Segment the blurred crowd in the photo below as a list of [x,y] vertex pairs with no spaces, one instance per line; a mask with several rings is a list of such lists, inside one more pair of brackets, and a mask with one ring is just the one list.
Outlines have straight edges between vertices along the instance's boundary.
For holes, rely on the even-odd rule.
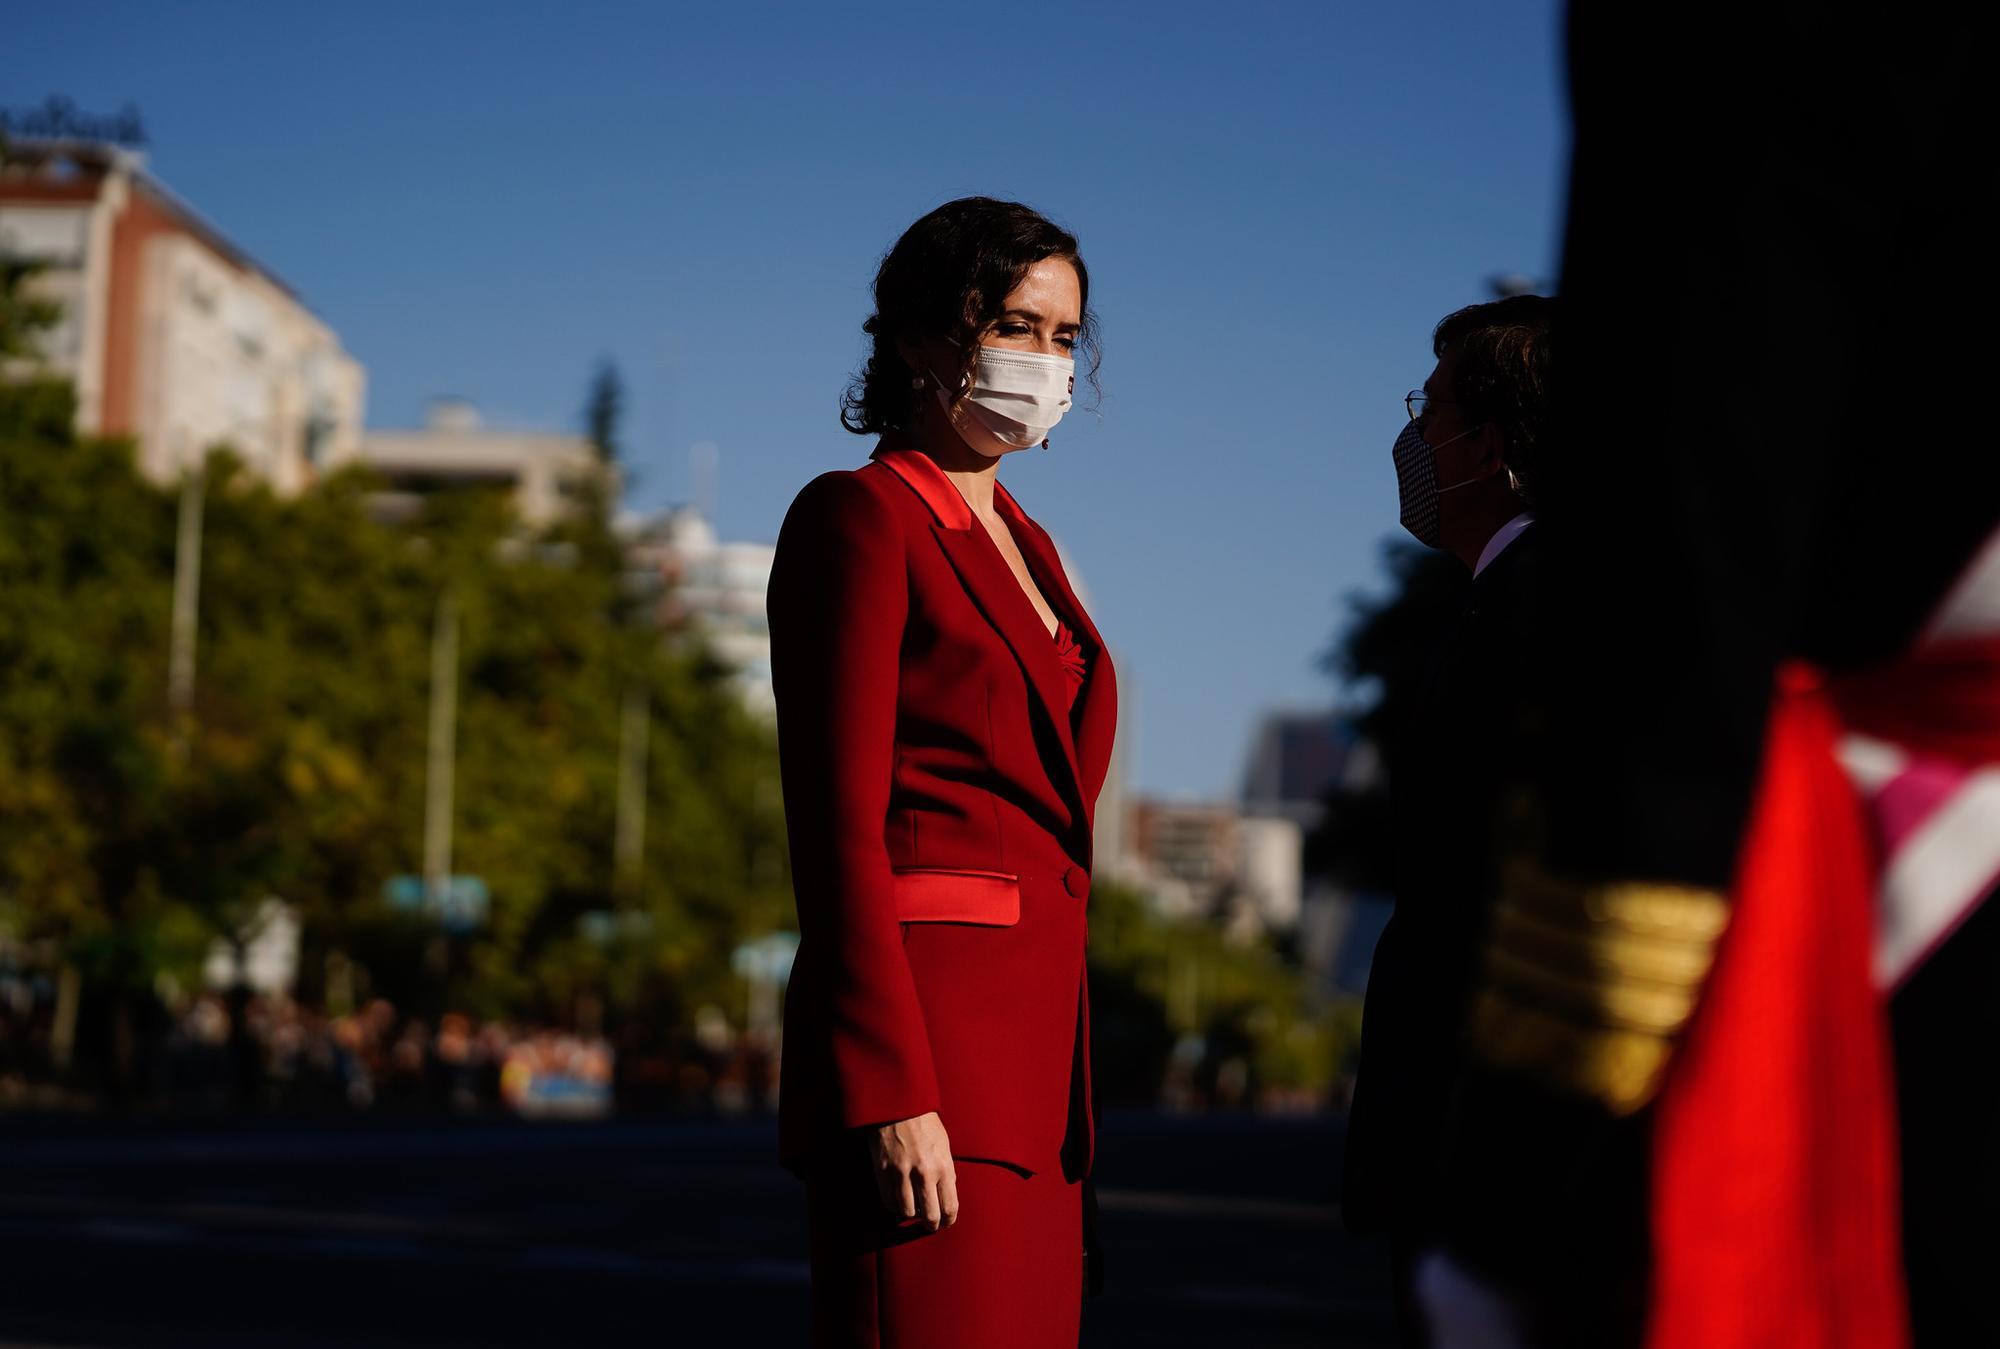
[[[483,1020],[454,1010],[432,1018],[407,1011],[380,997],[338,1014],[291,998],[246,991],[202,991],[173,1006],[150,1002],[132,1024],[136,1085],[123,1098],[130,1104],[198,1113],[231,1110],[352,1113],[376,1111],[595,1118],[619,1110],[744,1114],[774,1107],[777,1052],[760,1037],[739,1032],[717,1007],[701,1007],[688,1027],[663,1030],[632,1023],[607,1032],[510,1020]],[[102,1097],[64,1068],[55,980],[6,979],[0,990],[0,1105],[62,1107]]]
[[279,1107],[367,1109],[378,1105],[423,1107],[467,1114],[514,1099],[525,1100],[532,1075],[568,1073],[581,1085],[610,1086],[614,1056],[602,1039],[475,1020],[456,1011],[432,1020],[402,1013],[386,999],[376,999],[351,1012],[335,1016],[286,998],[203,994],[192,999],[170,1029],[163,1058],[166,1094],[176,1105],[222,1107],[246,1103]]

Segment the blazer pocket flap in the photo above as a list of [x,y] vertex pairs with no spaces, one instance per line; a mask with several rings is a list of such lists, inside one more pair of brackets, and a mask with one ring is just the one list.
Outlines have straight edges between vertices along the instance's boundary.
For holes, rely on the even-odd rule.
[[899,922],[952,922],[991,926],[1014,926],[1020,919],[1020,894],[1017,876],[1007,873],[969,870],[923,868],[897,871],[893,876],[895,905]]

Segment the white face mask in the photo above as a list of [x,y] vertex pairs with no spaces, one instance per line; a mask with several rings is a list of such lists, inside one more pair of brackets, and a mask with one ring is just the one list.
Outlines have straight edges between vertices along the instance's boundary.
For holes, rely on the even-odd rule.
[[[1002,348],[981,347],[971,388],[959,402],[966,421],[995,441],[1010,448],[1026,448],[1043,442],[1073,404],[1074,359]],[[950,401],[940,381],[937,393],[940,405],[950,412]]]

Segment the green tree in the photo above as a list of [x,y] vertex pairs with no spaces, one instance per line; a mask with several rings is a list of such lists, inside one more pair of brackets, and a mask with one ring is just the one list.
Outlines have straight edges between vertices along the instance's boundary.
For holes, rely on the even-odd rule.
[[[0,369],[8,362],[40,362],[40,337],[60,322],[62,310],[58,304],[33,294],[28,281],[42,269],[41,263],[0,253]],[[7,166],[12,159],[5,134],[0,134],[0,168]]]
[[[68,437],[74,422],[76,401],[68,382],[50,377],[42,370],[42,338],[61,321],[61,306],[35,294],[31,280],[45,268],[34,260],[0,253],[0,443],[26,437],[53,441]],[[6,137],[0,133],[0,169],[10,162]]]
[[1198,1037],[1205,1045],[1204,1066],[1210,1089],[1217,1064],[1233,1056],[1250,1070],[1246,1087],[1251,1099],[1261,1090],[1300,1093],[1324,1100],[1355,1038],[1352,1012],[1265,941],[1233,942],[1209,919],[1170,919],[1153,912],[1138,893],[1109,882],[1092,886],[1090,956],[1095,1082],[1106,1103],[1148,1104],[1156,1100],[1177,1042]]
[[622,417],[624,396],[622,381],[615,363],[607,357],[599,362],[593,373],[585,408],[585,431],[602,464],[609,466],[620,461],[619,430]]
[[40,360],[40,337],[60,321],[61,309],[56,303],[34,296],[26,283],[43,268],[33,261],[0,255],[0,335],[0,360]]
[[[497,493],[474,490],[431,497],[415,521],[391,527],[370,515],[370,477],[347,471],[294,498],[279,498],[223,446],[208,457],[197,670],[189,735],[168,716],[166,673],[177,507],[175,494],[141,478],[127,442],[76,438],[72,390],[40,376],[0,382],[0,929],[73,971],[87,1007],[78,1055],[114,1093],[142,1076],[147,1011],[161,986],[192,987],[214,940],[235,941],[266,896],[283,896],[303,916],[305,993],[333,956],[406,1006],[564,1019],[601,1006],[609,1021],[669,1034],[693,1005],[737,1002],[729,955],[739,942],[789,924],[789,885],[772,731],[739,704],[727,672],[700,648],[640,626],[611,517],[621,386],[608,362],[593,381],[587,421],[604,469],[582,485],[578,509],[550,531],[526,531]],[[433,615],[448,591],[462,612],[454,870],[484,877],[493,901],[487,923],[441,948],[435,928],[388,906],[384,882],[421,867]],[[646,712],[645,843],[634,878],[613,875],[621,713],[635,696]],[[29,268],[0,268],[0,355],[33,377],[34,340],[57,316],[28,294]]]
[[[177,751],[164,697],[176,501],[134,471],[129,445],[76,439],[39,418],[0,418],[0,922],[20,940],[57,948],[84,977],[88,1024],[107,1028],[82,1048],[129,1079],[144,1043],[139,1014],[162,978],[189,987],[212,940],[233,939],[266,895],[292,901],[304,920],[306,993],[335,952],[405,1006],[568,1019],[583,1002],[608,1006],[608,1019],[669,1029],[695,1004],[738,1001],[727,957],[737,942],[785,924],[790,909],[773,740],[709,656],[625,621],[623,560],[602,518],[586,514],[544,534],[526,532],[497,495],[475,491],[432,498],[416,521],[392,527],[371,518],[366,475],[342,474],[295,498],[278,498],[226,452],[210,456],[192,738]],[[421,868],[431,627],[440,593],[456,593],[462,616],[454,870],[487,879],[491,920],[433,962],[434,930],[387,905],[384,882]],[[621,709],[636,686],[649,713],[646,843],[635,883],[614,887],[613,840]],[[612,944],[592,938],[586,917],[620,907],[631,917]]]
[[[1357,730],[1380,749],[1392,745],[1417,712],[1428,673],[1440,643],[1468,599],[1469,585],[1463,568],[1447,554],[1402,540],[1385,545],[1383,562],[1391,580],[1387,594],[1379,598],[1353,596],[1350,619],[1323,662],[1327,671],[1343,681],[1359,700],[1352,716]],[[1383,775],[1373,782],[1354,786],[1337,782],[1329,794],[1322,823],[1307,840],[1307,868],[1359,889],[1387,892],[1393,888],[1392,838],[1387,779]]]

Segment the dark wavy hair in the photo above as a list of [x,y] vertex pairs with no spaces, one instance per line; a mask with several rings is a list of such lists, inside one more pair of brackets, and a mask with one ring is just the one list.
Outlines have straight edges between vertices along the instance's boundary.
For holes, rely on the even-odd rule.
[[1523,499],[1533,502],[1540,472],[1553,356],[1551,327],[1559,302],[1551,296],[1521,295],[1462,308],[1440,320],[1433,333],[1434,355],[1441,357],[1449,346],[1461,350],[1452,381],[1452,397],[1458,401],[1468,427],[1491,421],[1501,431],[1505,462]]
[[913,416],[913,374],[897,350],[900,340],[948,337],[958,342],[964,356],[958,386],[967,387],[978,356],[979,338],[997,323],[1005,300],[1034,264],[1055,256],[1074,265],[1083,302],[1076,351],[1094,390],[1099,360],[1096,317],[1089,308],[1089,276],[1075,237],[1025,204],[971,196],[943,204],[913,223],[883,258],[874,285],[875,311],[862,326],[873,340],[869,358],[842,395],[840,417],[846,430],[865,435],[907,428]]

